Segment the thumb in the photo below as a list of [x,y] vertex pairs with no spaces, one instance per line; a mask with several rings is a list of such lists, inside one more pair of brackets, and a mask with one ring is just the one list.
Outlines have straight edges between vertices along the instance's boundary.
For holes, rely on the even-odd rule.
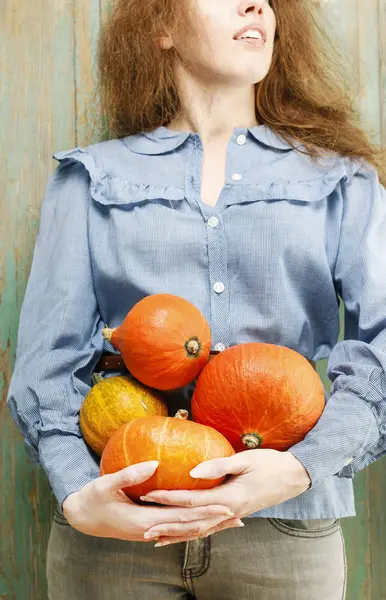
[[243,471],[245,467],[237,454],[227,457],[208,460],[201,463],[194,468],[190,472],[191,477],[206,479],[215,479],[230,474],[239,474]]
[[154,460],[139,463],[126,467],[120,471],[102,476],[107,489],[110,491],[117,491],[123,488],[138,484],[150,478],[154,473],[160,462]]

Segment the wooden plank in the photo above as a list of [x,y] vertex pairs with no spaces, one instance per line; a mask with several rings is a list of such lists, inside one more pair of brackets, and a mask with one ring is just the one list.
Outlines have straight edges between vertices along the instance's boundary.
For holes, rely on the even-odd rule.
[[[386,458],[384,457],[369,467],[369,493],[371,516],[370,524],[371,554],[371,561],[370,565],[373,599],[386,600],[386,581],[384,551],[386,528],[386,516],[384,508],[386,497]],[[377,5],[378,37],[377,36],[379,57],[378,56],[379,72],[379,105],[380,133],[378,141],[386,148],[386,0],[378,0]]]
[[0,146],[5,149],[0,167],[0,177],[6,209],[7,220],[0,237],[5,249],[1,254],[0,356],[2,373],[0,418],[1,436],[0,470],[3,483],[0,504],[0,596],[10,600],[46,598],[45,567],[46,547],[51,521],[53,503],[47,479],[43,471],[31,465],[26,456],[21,436],[10,416],[5,403],[8,386],[14,362],[19,314],[29,272],[40,213],[40,204],[47,179],[52,167],[51,152],[55,146],[72,145],[74,138],[73,68],[72,64],[73,26],[72,4],[49,0],[10,0],[0,5],[0,71],[6,74],[6,83],[0,88]]
[[[370,521],[369,486],[370,475],[367,469],[355,476],[354,481],[355,500],[357,516],[354,518],[342,519],[342,528],[346,544],[348,563],[348,575],[347,600],[372,600],[370,561],[371,561],[371,549],[369,525]],[[360,67],[361,61],[361,45],[359,44],[361,11],[360,0],[346,0],[342,3],[339,21],[343,37],[338,39],[344,40],[343,48],[347,49],[353,69],[351,76],[351,88],[355,95],[356,105],[359,110],[365,110],[365,105],[361,99],[366,95],[365,84]],[[343,333],[343,313],[341,309],[341,330]]]
[[99,99],[97,93],[97,75],[95,62],[101,9],[99,0],[82,0],[82,2],[75,2],[75,70],[76,92],[76,119],[75,132],[77,145],[83,146],[98,141],[101,130],[101,123]]
[[[30,268],[44,190],[49,176],[56,164],[51,157],[54,151],[75,146],[77,142],[88,143],[90,136],[86,130],[90,112],[88,108],[93,79],[89,74],[91,57],[99,24],[99,1],[53,0],[10,0],[0,4],[0,71],[6,74],[6,86],[3,81],[0,91],[0,145],[6,149],[0,168],[0,179],[6,192],[1,196],[6,220],[0,220],[0,299],[0,391],[1,395],[0,416],[1,438],[0,469],[3,484],[0,502],[0,597],[13,600],[46,598],[46,581],[45,572],[46,550],[53,511],[56,501],[51,493],[45,473],[27,460],[21,435],[10,417],[5,401],[14,362],[19,315]],[[17,68],[10,68],[10,56]]]
[[359,10],[359,0],[344,0],[339,20],[342,30],[343,35],[340,41],[343,40],[344,48],[347,49],[348,55],[351,59],[351,64],[353,68],[353,77],[351,80],[351,87],[357,100],[357,107],[360,108],[359,101],[362,92],[361,87],[362,83],[359,74],[358,67],[360,60],[360,48],[358,44],[359,30],[359,20],[361,17]]
[[[347,48],[353,61],[355,78],[352,83],[356,98],[357,106],[361,113],[362,123],[375,143],[386,143],[386,0],[347,0],[343,1],[331,0],[326,2],[324,7],[344,49]],[[349,561],[349,574],[348,599],[376,599],[386,598],[383,559],[383,541],[386,531],[386,522],[382,505],[386,496],[385,458],[355,476],[354,484],[357,512],[357,518],[343,520],[342,525],[346,541]]]
[[354,486],[356,510],[356,516],[342,519],[342,528],[345,540],[348,562],[348,579],[347,600],[376,600],[371,591],[372,586],[370,566],[371,560],[371,539],[369,526],[370,518],[369,491],[369,485],[370,475],[367,469],[355,475],[354,482]]
[[[366,18],[359,19],[359,29],[358,44],[360,55],[360,60],[358,65],[362,92],[360,99],[360,109],[363,116],[363,123],[374,142],[378,144],[384,142],[386,89],[385,80],[385,66],[384,62],[386,58],[385,47],[386,19],[386,2],[378,0],[359,0],[359,10],[362,15],[366,14]],[[382,600],[386,599],[384,563],[384,539],[386,531],[386,517],[384,511],[384,506],[386,495],[385,459],[383,459],[367,468],[368,504],[368,511],[369,517],[367,524],[370,542],[367,565],[371,584],[371,598]]]
[[380,61],[380,77],[381,99],[381,142],[386,149],[386,0],[379,0],[378,12],[379,16],[379,31]]
[[359,0],[359,13],[367,16],[359,19],[358,36],[357,41],[359,50],[360,58],[358,65],[361,87],[361,93],[359,101],[363,124],[369,133],[371,138],[375,143],[380,144],[381,136],[381,101],[380,78],[380,43],[379,0]]
[[328,35],[337,44],[338,50],[342,56],[345,65],[344,74],[350,85],[355,97],[359,99],[360,93],[360,80],[358,76],[358,65],[360,58],[360,50],[357,41],[358,37],[359,15],[359,0],[315,0],[321,9],[321,19],[322,25],[326,27]]
[[108,17],[111,13],[114,1],[115,0],[100,0],[100,5],[101,17],[103,23]]
[[[342,519],[341,521],[346,547],[348,563],[348,581],[347,600],[373,600],[371,594],[370,563],[371,552],[370,541],[370,529],[369,525],[370,519],[369,488],[370,473],[366,470],[355,475],[354,482],[354,486],[356,510],[357,516]],[[324,384],[329,395],[330,393],[331,383],[326,374],[328,359],[317,361],[317,370]],[[344,316],[343,303],[341,303],[340,312],[340,331],[339,342],[344,338]]]
[[375,600],[386,600],[385,548],[386,522],[385,504],[386,494],[386,459],[382,458],[368,468],[369,476],[369,490],[370,512],[371,518],[369,524],[369,534],[371,542],[371,553],[369,565],[369,569],[371,577],[372,594],[371,598]]

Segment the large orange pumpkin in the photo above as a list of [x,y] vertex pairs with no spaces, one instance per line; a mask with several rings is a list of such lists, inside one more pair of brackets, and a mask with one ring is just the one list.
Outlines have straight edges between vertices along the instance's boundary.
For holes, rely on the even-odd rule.
[[171,294],[161,293],[148,296],[136,303],[128,313],[121,325],[115,328],[105,328],[101,333],[117,349],[121,352],[123,360],[127,368],[134,377],[146,385],[161,390],[168,390],[184,386],[194,380],[208,361],[211,344],[211,336],[209,324],[198,308],[184,298]]
[[325,403],[324,389],[320,378],[307,359],[292,349],[277,345],[254,342],[248,342],[229,347],[213,358],[205,367],[198,378],[191,402],[192,419],[199,423],[214,427],[229,440],[236,452],[252,448],[269,448],[279,450],[286,450],[303,439],[310,429],[315,425],[323,411]]
[[140,496],[156,489],[199,489],[210,488],[220,484],[226,477],[209,480],[190,477],[190,470],[202,462],[214,458],[230,456],[235,453],[230,443],[218,432],[212,428],[187,420],[188,411],[180,410],[175,417],[167,417],[157,416],[145,418],[139,418],[119,428],[106,445],[102,455],[99,474],[103,475],[121,470],[127,466],[150,460],[159,460],[159,465],[155,473],[147,480],[142,483],[124,488],[123,490],[131,499],[138,500]]
[[104,379],[94,385],[86,396],[81,406],[80,413],[80,426],[83,437],[88,444],[100,457],[107,442],[120,426],[131,421],[136,418],[157,415],[168,416],[168,409],[160,394],[128,376],[116,376]]

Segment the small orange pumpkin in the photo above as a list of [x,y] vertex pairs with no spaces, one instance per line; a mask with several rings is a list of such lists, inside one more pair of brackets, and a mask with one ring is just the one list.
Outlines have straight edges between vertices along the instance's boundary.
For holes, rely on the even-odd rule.
[[160,394],[128,376],[115,376],[101,380],[92,387],[82,403],[80,410],[80,426],[84,440],[95,452],[100,457],[106,444],[110,438],[121,425],[140,417],[157,415],[168,416],[168,409]]
[[134,377],[146,385],[159,390],[168,390],[184,386],[194,380],[208,361],[211,344],[211,336],[209,324],[197,307],[182,297],[166,293],[150,295],[137,302],[128,313],[121,325],[113,329],[107,328],[103,329],[102,334],[113,346],[121,352],[123,360],[127,368]]
[[151,460],[159,460],[159,466],[153,475],[145,482],[121,489],[133,500],[139,500],[140,496],[156,489],[202,489],[211,488],[222,483],[225,477],[210,480],[190,477],[190,470],[202,462],[210,459],[231,456],[235,453],[230,443],[215,429],[187,420],[188,414],[186,410],[179,410],[175,417],[167,417],[157,416],[145,418],[138,418],[131,422],[120,427],[107,443],[103,452],[100,464],[100,475],[116,472],[130,465]]
[[229,347],[213,358],[200,373],[192,396],[191,409],[192,419],[196,422],[214,427],[226,437],[237,452],[252,448],[269,448],[279,450],[286,450],[303,439],[310,429],[315,425],[322,413],[325,405],[324,389],[320,378],[307,359],[292,349],[277,345],[254,342],[248,342]]

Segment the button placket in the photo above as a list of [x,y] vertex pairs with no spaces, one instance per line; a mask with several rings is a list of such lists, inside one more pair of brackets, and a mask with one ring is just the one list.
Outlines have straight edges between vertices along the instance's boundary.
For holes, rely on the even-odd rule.
[[[212,339],[215,343],[214,349],[222,351],[231,344],[231,333],[230,310],[228,278],[228,264],[226,238],[221,215],[218,216],[212,215],[207,218],[208,232],[208,248],[209,270],[211,286],[211,323]],[[239,147],[247,142],[246,130],[240,131],[233,139]],[[232,181],[240,181],[244,177],[238,171],[231,174]],[[227,176],[229,173],[229,160],[227,155]],[[230,146],[230,160],[233,154],[232,146]],[[235,148],[235,152],[240,151]]]
[[[203,150],[200,138],[196,136],[192,145],[191,166],[189,187],[207,227],[208,259],[210,290],[210,320],[212,340],[218,350],[222,350],[231,345],[231,331],[230,304],[228,278],[228,266],[227,243],[223,222],[223,210],[226,206],[227,184],[223,189],[214,209],[200,202],[200,181],[202,165]],[[237,181],[242,180],[242,174],[237,172],[233,173],[229,168],[230,161],[232,161],[234,154],[240,152],[238,147],[246,142],[246,129],[242,129],[232,141],[236,141],[237,147],[230,145],[226,165],[226,185],[229,181],[229,173],[232,180]],[[234,163],[240,165],[239,157]]]
[[230,316],[227,257],[227,250],[226,237],[221,214],[217,216],[212,214],[207,220],[208,258],[210,285],[210,307],[211,323],[212,343],[218,345],[214,349],[221,350],[230,345],[231,333],[230,320]]

